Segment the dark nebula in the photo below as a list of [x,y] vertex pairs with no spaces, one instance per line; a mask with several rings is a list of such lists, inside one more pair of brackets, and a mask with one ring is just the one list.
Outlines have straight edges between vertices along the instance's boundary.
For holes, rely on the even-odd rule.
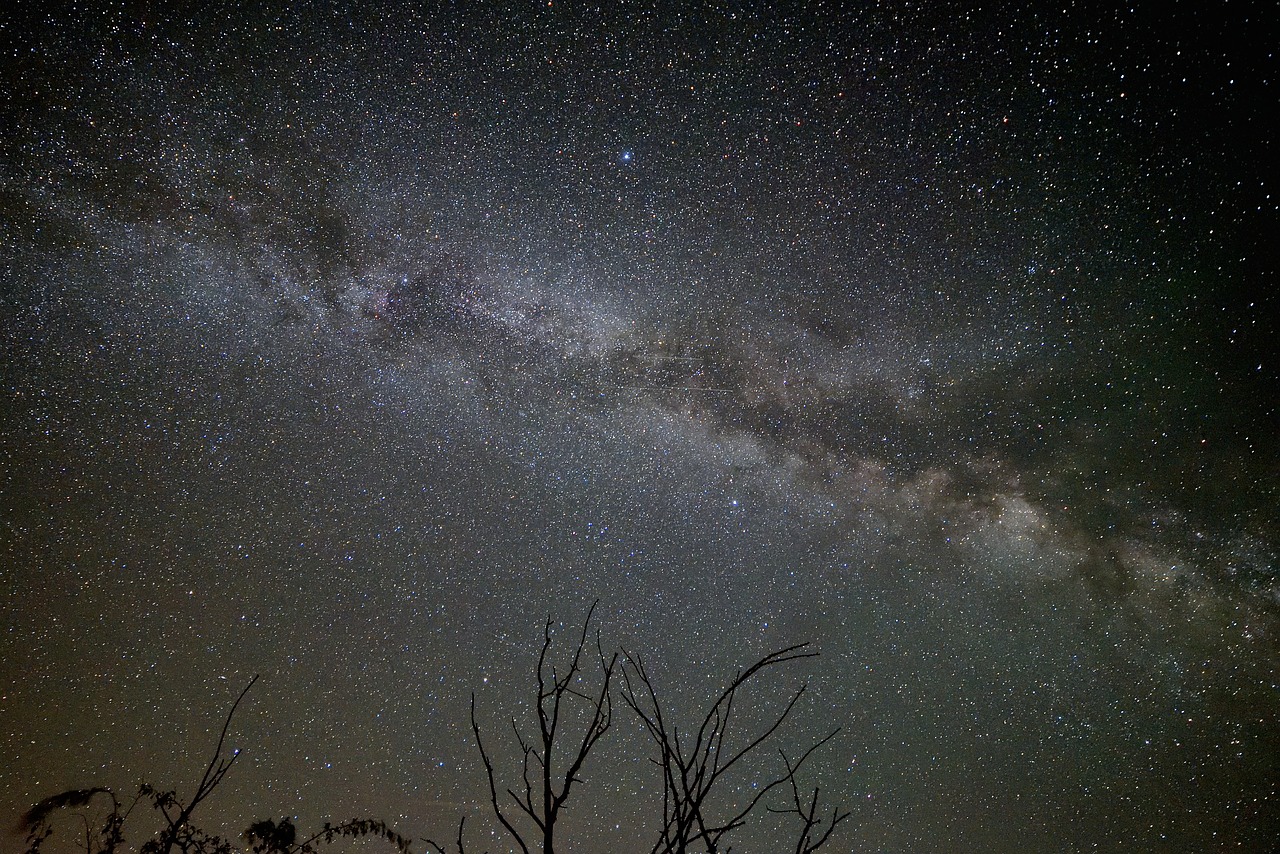
[[[737,667],[786,644],[811,640],[823,654],[790,675],[811,685],[782,746],[799,750],[836,725],[844,728],[810,768],[826,795],[853,810],[836,851],[1268,851],[1280,835],[1280,582],[1277,578],[1277,415],[1274,143],[1276,10],[1270,3],[1070,4],[565,4],[30,4],[0,17],[0,529],[0,810],[15,818],[42,797],[77,787],[186,786],[200,774],[228,703],[261,672],[232,736],[243,755],[205,819],[233,831],[263,816],[386,818],[409,835],[447,837],[464,811],[478,841],[502,852],[466,714],[472,690],[491,730],[529,711],[531,670],[545,617],[578,624],[594,600],[607,643],[643,651],[658,681],[692,713]],[[589,762],[563,836],[574,851],[648,852],[658,783],[632,719]],[[777,851],[766,820],[734,850]],[[748,793],[765,764],[732,784]]]

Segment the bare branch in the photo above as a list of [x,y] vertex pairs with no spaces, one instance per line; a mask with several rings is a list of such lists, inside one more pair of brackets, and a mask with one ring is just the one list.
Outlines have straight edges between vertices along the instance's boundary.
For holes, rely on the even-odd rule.
[[488,780],[491,797],[491,805],[494,812],[499,821],[515,839],[521,850],[525,854],[529,854],[529,849],[523,838],[506,817],[500,806],[496,788],[492,763],[484,747],[475,709],[475,697],[474,692],[471,697],[471,719],[472,727],[476,740],[477,748],[481,756]]
[[741,828],[768,793],[794,776],[794,771],[771,780],[759,788],[746,804],[735,809],[726,820],[710,821],[708,811],[723,777],[777,733],[807,689],[802,684],[777,715],[755,735],[736,749],[727,747],[739,693],[760,671],[817,655],[806,642],[769,653],[736,675],[706,711],[691,743],[682,739],[678,728],[667,727],[652,678],[639,658],[627,654],[622,670],[623,701],[638,716],[659,751],[654,762],[662,768],[663,800],[663,819],[658,838],[651,850],[655,854],[682,854],[695,844],[714,854],[730,832]]
[[[468,816],[464,814],[459,821],[455,842],[457,854],[466,854],[463,839],[465,823]],[[423,842],[430,846],[439,854],[448,854],[445,847],[427,838],[423,838]]]
[[[522,796],[509,787],[505,792],[539,832],[543,854],[554,852],[555,827],[575,785],[582,780],[581,772],[587,758],[612,724],[612,685],[619,656],[605,657],[597,631],[596,644],[601,669],[598,690],[590,693],[580,687],[583,659],[596,605],[591,606],[566,667],[560,669],[552,659],[555,622],[549,618],[544,625],[543,639],[535,668],[538,734],[530,743],[523,737],[516,722],[512,721],[513,732],[522,752],[521,767]],[[501,811],[492,762],[480,740],[480,730],[475,716],[473,696],[472,721],[490,785],[492,806],[499,820],[527,853],[533,840],[526,840]],[[563,726],[568,720],[585,721],[580,735],[566,746]],[[585,704],[585,711],[570,713],[570,706]],[[563,761],[557,754],[567,748]]]
[[[189,802],[184,807],[173,793],[157,796],[157,803],[168,824],[157,841],[159,851],[169,854],[178,842],[198,805],[210,795],[222,781],[238,757],[240,751],[234,751],[229,759],[223,759],[223,750],[232,721],[240,704],[259,678],[256,674],[241,692],[229,710],[221,730],[211,758]],[[167,808],[171,805],[177,808],[176,816],[170,814]]]
[[841,813],[837,807],[832,808],[830,818],[825,820],[826,828],[816,839],[813,835],[824,823],[819,811],[820,789],[816,786],[807,804],[802,801],[795,773],[816,749],[832,739],[840,730],[836,729],[808,749],[793,765],[783,752],[779,751],[788,773],[784,780],[790,784],[792,806],[785,809],[768,808],[770,812],[785,814],[795,814],[802,822],[795,849],[796,854],[812,854],[827,842],[839,824],[851,816],[850,812]]

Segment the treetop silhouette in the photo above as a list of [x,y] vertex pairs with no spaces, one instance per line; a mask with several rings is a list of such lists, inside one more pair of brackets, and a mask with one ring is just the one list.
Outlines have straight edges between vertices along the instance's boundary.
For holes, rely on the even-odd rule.
[[[780,768],[746,798],[727,783],[733,771],[773,742],[807,690],[803,682],[781,703],[746,725],[737,722],[749,691],[759,675],[818,655],[806,642],[770,652],[738,672],[702,713],[694,729],[680,730],[642,658],[623,650],[606,653],[598,627],[592,634],[595,605],[591,606],[569,654],[557,657],[555,623],[547,619],[534,671],[533,728],[510,719],[519,758],[519,769],[503,775],[486,745],[474,693],[470,705],[471,726],[486,779],[492,815],[523,854],[555,853],[559,823],[577,786],[583,783],[586,761],[614,724],[614,694],[638,718],[654,752],[647,758],[657,771],[662,795],[651,830],[650,854],[729,854],[733,837],[761,813],[793,817],[795,854],[812,854],[824,846],[851,813],[822,804],[820,788],[801,790],[799,771],[817,750],[836,736],[838,728],[811,744],[794,760],[779,748]],[[139,804],[148,805],[161,816],[161,828],[138,849],[144,854],[232,854],[240,850],[231,840],[203,832],[193,821],[195,811],[225,779],[240,753],[226,750],[226,739],[237,710],[257,680],[254,676],[227,712],[210,760],[188,800],[143,782],[126,804],[107,786],[70,790],[41,800],[23,816],[19,825],[26,837],[26,854],[38,854],[55,829],[74,827],[83,854],[116,854],[124,849],[126,824]],[[317,854],[321,847],[342,839],[380,839],[400,854],[411,854],[411,841],[383,821],[367,818],[324,824],[319,831],[303,838],[290,818],[253,821],[241,835],[252,854]],[[466,815],[461,816],[453,844],[458,854],[466,854]],[[438,854],[449,854],[445,846],[425,838],[421,841]],[[786,798],[773,806],[767,801],[781,794]]]

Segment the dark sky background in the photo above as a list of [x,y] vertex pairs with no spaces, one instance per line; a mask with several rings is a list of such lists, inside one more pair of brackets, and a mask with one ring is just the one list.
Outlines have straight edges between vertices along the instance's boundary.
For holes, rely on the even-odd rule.
[[[235,831],[259,816],[385,816],[408,834],[447,836],[466,811],[476,849],[508,850],[493,830],[465,709],[472,690],[500,761],[511,753],[507,716],[530,712],[532,665],[546,615],[574,626],[595,600],[605,643],[644,653],[678,717],[710,700],[735,667],[790,642],[813,641],[823,656],[760,684],[750,710],[772,709],[803,679],[811,686],[779,744],[793,753],[840,725],[805,778],[852,811],[834,851],[1268,851],[1280,835],[1280,597],[1277,556],[1276,205],[1271,120],[1277,115],[1275,5],[1265,2],[736,4],[294,4],[284,12],[216,3],[24,4],[0,14],[0,804],[7,817],[64,788],[150,782],[191,790],[234,695],[261,672],[233,731],[243,757],[205,812],[205,825]],[[565,819],[568,851],[646,852],[661,796],[635,721],[620,711]],[[724,790],[740,798],[777,766],[769,750]],[[735,851],[777,850],[766,818],[740,835]]]

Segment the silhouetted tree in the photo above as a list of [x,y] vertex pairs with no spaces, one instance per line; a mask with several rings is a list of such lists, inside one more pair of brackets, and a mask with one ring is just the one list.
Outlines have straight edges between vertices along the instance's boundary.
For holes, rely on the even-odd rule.
[[[745,825],[749,815],[779,786],[790,786],[791,804],[767,809],[771,813],[796,816],[800,824],[794,850],[799,854],[812,854],[829,841],[836,827],[850,815],[833,808],[829,818],[823,818],[818,788],[807,801],[801,799],[798,772],[813,753],[836,735],[838,728],[812,745],[793,763],[781,750],[782,772],[757,790],[746,804],[727,808],[716,800],[726,774],[757,751],[782,727],[806,689],[802,684],[779,711],[738,744],[727,737],[742,692],[761,671],[817,656],[805,643],[769,653],[738,674],[707,709],[691,742],[671,722],[642,658],[624,653],[622,699],[639,717],[659,752],[654,762],[662,771],[663,809],[658,841],[651,847],[652,854],[719,854],[729,834]],[[610,688],[620,656],[605,657],[597,631],[596,648],[601,670],[599,687],[588,694],[575,687],[594,612],[594,605],[587,617],[567,670],[562,677],[547,663],[552,644],[552,620],[547,621],[536,670],[538,703],[539,739],[532,743],[523,737],[514,719],[511,724],[522,753],[521,789],[505,788],[507,798],[540,834],[527,835],[515,826],[499,795],[493,761],[483,742],[472,697],[472,726],[489,786],[492,808],[499,823],[513,836],[523,854],[536,850],[554,854],[554,824],[585,759],[612,722]],[[586,704],[586,724],[563,763],[554,762],[563,707],[572,697]],[[463,835],[465,815],[459,825],[455,843],[457,854],[466,854]],[[426,839],[438,854],[448,854],[446,847]],[[554,773],[554,767],[568,767],[561,778]]]
[[89,789],[71,790],[46,798],[35,805],[23,815],[19,822],[19,828],[26,834],[27,854],[38,854],[43,843],[53,833],[52,818],[62,810],[86,808],[96,800],[108,800],[110,806],[100,826],[96,826],[86,813],[76,812],[82,826],[83,838],[81,845],[87,854],[111,854],[123,841],[123,823],[141,795],[134,799],[128,809],[122,809],[118,799],[110,789],[101,786]]
[[290,819],[283,817],[279,823],[269,819],[253,823],[243,834],[255,854],[317,854],[320,844],[328,844],[339,839],[368,837],[383,839],[403,854],[410,854],[410,841],[393,830],[385,822],[371,819],[354,819],[337,824],[325,823],[320,831],[298,842],[296,828]]
[[[161,791],[144,782],[128,806],[124,807],[111,789],[104,787],[67,791],[40,801],[21,818],[20,827],[26,834],[26,854],[39,854],[43,844],[54,832],[53,820],[63,811],[85,808],[94,802],[105,801],[106,815],[96,829],[85,812],[77,812],[83,835],[81,846],[86,854],[114,854],[125,845],[124,824],[139,802],[148,802],[163,818],[163,828],[140,847],[140,854],[235,854],[238,850],[231,842],[219,836],[208,834],[192,823],[194,811],[222,782],[240,754],[238,750],[224,755],[226,738],[237,709],[259,677],[255,675],[235,701],[226,717],[211,759],[189,800],[183,802],[173,790]],[[255,854],[316,854],[319,844],[342,838],[374,837],[384,839],[403,854],[409,854],[410,843],[383,822],[370,819],[356,819],[336,825],[326,823],[321,831],[301,841],[292,822],[286,818],[277,823],[269,819],[254,823],[243,834]]]
[[[455,843],[456,844],[457,854],[466,854],[464,843],[464,835],[466,815],[463,815],[459,821]],[[430,839],[424,839],[423,841],[434,849],[439,854],[448,854],[447,849],[443,846]]]
[[787,771],[786,779],[790,786],[793,805],[782,809],[767,808],[772,812],[783,814],[794,814],[800,819],[802,826],[794,849],[797,854],[812,854],[826,843],[839,824],[850,816],[850,812],[841,812],[833,806],[830,818],[823,820],[820,814],[820,789],[816,786],[807,802],[802,801],[795,773],[808,755],[834,736],[838,730],[809,748],[794,766],[783,751],[779,751]]
[[[476,711],[474,693],[471,699],[471,723],[489,784],[492,808],[499,822],[515,839],[522,852],[528,854],[535,839],[540,842],[542,854],[554,854],[556,825],[587,757],[612,723],[612,682],[618,658],[617,652],[608,657],[604,654],[597,630],[596,651],[600,668],[599,686],[589,694],[580,689],[582,659],[595,609],[594,604],[585,619],[577,645],[563,673],[548,659],[553,640],[552,620],[548,619],[544,627],[544,637],[536,668],[538,733],[535,739],[526,739],[516,721],[512,718],[512,728],[522,753],[520,792],[509,787],[504,790],[511,802],[535,827],[537,833],[521,832],[504,810],[498,792],[493,763],[484,745]],[[579,716],[585,723],[576,737],[566,737],[562,727],[572,714],[568,706],[576,700],[585,705],[585,713]],[[457,844],[462,854],[461,825]],[[559,758],[560,750],[565,750],[563,759]],[[429,842],[441,852],[440,846]]]
[[[833,732],[808,749],[793,766],[783,755],[785,772],[759,788],[745,806],[714,810],[713,797],[726,774],[768,740],[782,726],[807,688],[802,684],[782,709],[742,744],[726,743],[739,693],[762,671],[792,662],[818,656],[804,643],[769,653],[739,673],[708,708],[690,742],[668,718],[654,684],[640,657],[627,654],[622,672],[623,680],[622,700],[639,716],[659,753],[654,761],[662,773],[663,813],[659,836],[650,850],[655,854],[685,854],[694,850],[717,854],[727,835],[743,826],[749,815],[773,789],[787,782],[797,791],[796,774],[803,762],[820,746],[837,734]],[[812,816],[800,811],[800,816],[806,820],[797,850],[811,853],[826,841],[836,822],[817,841],[811,838],[816,823]]]
[[214,837],[207,837],[191,825],[190,820],[195,810],[216,788],[222,781],[239,756],[240,750],[233,750],[229,758],[222,757],[227,734],[236,711],[246,695],[259,678],[256,674],[234,702],[226,717],[211,759],[190,800],[184,804],[173,790],[160,793],[148,792],[152,797],[154,807],[162,813],[167,825],[160,835],[143,846],[143,854],[170,854],[176,846],[182,853],[205,850],[201,846]]
[[[771,652],[737,674],[708,707],[691,736],[675,726],[641,657],[625,653],[605,654],[597,628],[593,644],[600,672],[592,679],[583,669],[596,606],[591,606],[574,648],[561,667],[555,665],[553,620],[547,619],[535,670],[537,734],[527,738],[515,718],[510,722],[520,753],[519,783],[500,789],[493,759],[483,739],[473,693],[470,706],[471,724],[489,788],[490,805],[499,824],[514,838],[522,854],[554,854],[557,825],[589,755],[613,724],[614,675],[622,674],[621,700],[638,716],[657,751],[653,762],[662,776],[662,814],[651,854],[728,854],[727,840],[763,802],[767,811],[780,816],[794,815],[799,824],[794,847],[795,854],[815,854],[851,814],[820,805],[820,788],[803,798],[797,774],[814,752],[834,737],[838,729],[813,744],[793,762],[780,750],[783,769],[743,803],[724,796],[726,776],[770,741],[787,720],[807,688],[803,683],[782,705],[753,727],[735,723],[743,692],[761,672],[817,656],[804,643]],[[41,854],[41,846],[53,833],[55,816],[76,810],[84,854],[115,854],[125,848],[125,823],[139,803],[147,803],[161,815],[162,828],[139,849],[140,854],[234,854],[238,849],[228,840],[202,832],[192,821],[195,811],[225,779],[240,753],[224,751],[228,733],[239,706],[258,679],[256,675],[230,706],[212,756],[188,801],[144,783],[127,806],[106,786],[72,790],[42,800],[22,817],[28,854]],[[318,854],[320,846],[342,839],[371,838],[385,841],[401,854],[410,854],[410,842],[382,821],[362,818],[325,826],[303,839],[290,818],[255,821],[242,835],[253,854]],[[790,801],[777,807],[765,803],[766,796],[783,786],[789,788]],[[458,854],[464,854],[465,816],[459,821],[455,843]],[[443,846],[424,839],[439,854],[448,854]]]

